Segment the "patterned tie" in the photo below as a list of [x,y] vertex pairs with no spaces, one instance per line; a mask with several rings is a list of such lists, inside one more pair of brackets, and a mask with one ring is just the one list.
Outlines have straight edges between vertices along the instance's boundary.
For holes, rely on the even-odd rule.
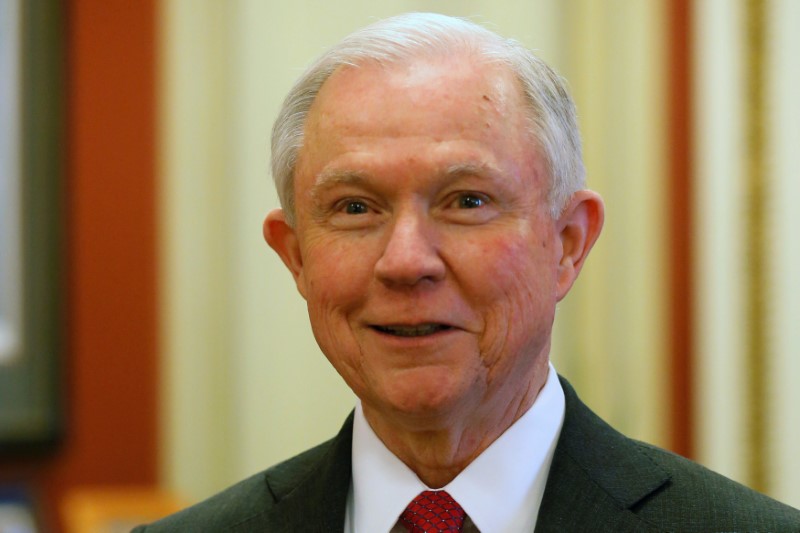
[[465,517],[465,512],[457,502],[445,491],[424,491],[417,496],[408,506],[401,516],[400,521],[411,533],[453,532],[457,533],[461,531]]

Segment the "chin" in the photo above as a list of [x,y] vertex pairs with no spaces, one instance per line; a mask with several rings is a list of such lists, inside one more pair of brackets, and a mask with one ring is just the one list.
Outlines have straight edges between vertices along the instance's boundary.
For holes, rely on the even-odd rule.
[[453,424],[453,416],[467,408],[469,403],[467,391],[449,380],[445,383],[417,383],[409,387],[392,387],[383,397],[388,409],[396,416],[427,426],[432,430],[441,422],[447,424]]

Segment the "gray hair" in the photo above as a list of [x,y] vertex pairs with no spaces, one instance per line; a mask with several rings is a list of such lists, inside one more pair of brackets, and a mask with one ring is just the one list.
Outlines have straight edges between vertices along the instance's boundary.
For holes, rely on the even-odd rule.
[[272,174],[288,223],[293,226],[295,217],[294,174],[299,152],[303,145],[305,124],[310,109],[324,83],[341,66],[355,66],[370,61],[390,65],[420,57],[462,53],[469,53],[490,62],[505,65],[515,74],[521,85],[527,104],[531,132],[544,161],[549,180],[548,199],[552,216],[557,218],[572,194],[584,187],[585,175],[575,108],[564,81],[545,63],[517,41],[504,38],[470,21],[438,14],[410,13],[382,20],[353,33],[318,58],[295,83],[284,102],[272,130]]

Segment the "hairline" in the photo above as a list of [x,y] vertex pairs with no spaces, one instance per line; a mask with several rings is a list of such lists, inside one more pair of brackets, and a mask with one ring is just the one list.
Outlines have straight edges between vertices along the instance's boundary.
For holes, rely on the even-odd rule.
[[[507,69],[516,81],[527,122],[527,132],[532,142],[530,148],[542,162],[546,179],[548,207],[553,217],[557,217],[565,206],[568,196],[583,185],[583,169],[580,151],[580,139],[573,139],[577,135],[574,112],[574,105],[566,92],[563,81],[543,62],[517,42],[503,37],[470,22],[448,18],[468,24],[457,36],[444,41],[438,47],[426,42],[405,48],[393,42],[378,50],[371,50],[362,43],[362,50],[349,41],[362,32],[357,32],[344,40],[324,54],[301,76],[288,95],[273,128],[273,174],[288,222],[293,225],[296,215],[296,206],[294,184],[300,155],[305,146],[306,130],[310,113],[322,88],[334,74],[344,68],[360,68],[369,63],[377,64],[386,69],[412,63],[417,60],[454,55],[469,58],[474,61]],[[568,161],[559,166],[554,159],[554,149],[549,150],[541,144],[554,134],[567,135],[569,144],[576,144],[578,168],[572,168]],[[536,100],[547,94],[531,94],[532,89],[544,90],[543,84],[552,83],[568,105],[566,111],[560,115]],[[539,121],[548,113],[558,119],[567,119],[567,123],[554,128],[552,124],[542,125]],[[555,176],[566,167],[578,172],[580,176]],[[523,62],[530,62],[543,72],[528,73]],[[283,161],[285,169],[277,168],[276,163]],[[293,114],[285,114],[290,109],[297,109]],[[531,75],[534,80],[526,80],[526,74]],[[287,133],[291,138],[291,142],[286,142]],[[560,107],[565,102],[556,102]]]

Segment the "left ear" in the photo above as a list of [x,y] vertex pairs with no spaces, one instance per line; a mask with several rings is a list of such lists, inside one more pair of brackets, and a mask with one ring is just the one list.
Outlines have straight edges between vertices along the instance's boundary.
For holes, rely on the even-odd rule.
[[600,234],[604,220],[604,206],[602,198],[596,192],[588,190],[580,190],[573,195],[557,221],[557,228],[561,245],[561,255],[558,267],[557,278],[557,293],[558,301],[564,298],[569,291],[577,277],[590,251]]

